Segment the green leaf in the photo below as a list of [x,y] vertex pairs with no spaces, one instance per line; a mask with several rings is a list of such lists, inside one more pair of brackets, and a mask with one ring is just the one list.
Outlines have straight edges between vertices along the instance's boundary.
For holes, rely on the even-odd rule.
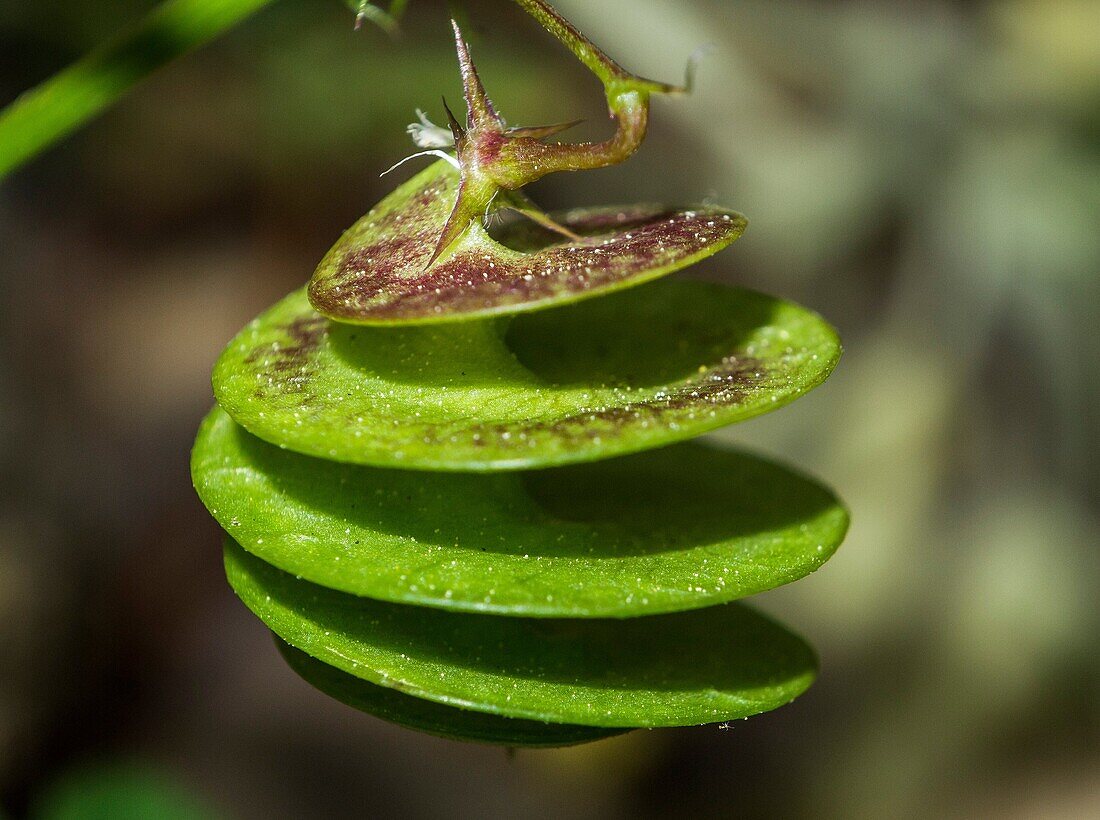
[[341,671],[294,648],[280,639],[276,639],[277,646],[292,669],[306,681],[324,693],[349,706],[377,717],[406,727],[449,739],[518,747],[559,747],[592,741],[621,734],[621,730],[523,720],[460,709],[404,694],[394,689],[373,684]]
[[625,620],[529,619],[457,613],[374,601],[326,589],[280,571],[227,540],[224,560],[229,581],[238,596],[276,635],[309,655],[364,680],[447,705],[515,718],[603,727],[685,726],[745,717],[782,706],[800,694],[812,683],[817,666],[813,652],[802,640],[766,618],[737,603],[684,613]]
[[223,815],[213,810],[166,773],[141,760],[109,759],[78,766],[68,770],[49,784],[44,792],[34,798],[29,815],[33,820],[161,820],[212,820]]
[[560,235],[521,224],[497,243],[476,221],[445,257],[427,267],[457,197],[459,174],[448,162],[439,161],[397,189],[344,234],[319,265],[309,285],[309,299],[319,312],[339,321],[368,324],[402,324],[444,322],[534,310],[596,296],[663,276],[692,264],[731,244],[745,229],[743,216],[717,207],[678,211],[656,206],[573,210],[557,217],[568,228],[586,237],[583,242],[564,244]]
[[841,355],[836,332],[817,315],[791,303],[746,291],[706,283],[665,281],[564,308],[499,320],[404,328],[371,328],[331,323],[313,311],[302,292],[292,294],[245,328],[218,359],[213,380],[217,400],[238,423],[265,440],[304,453],[346,462],[436,470],[505,470],[589,461],[662,446],[778,408],[823,382]]
[[203,423],[193,452],[192,471],[198,494],[224,528],[247,550],[281,569],[327,587],[376,599],[469,611],[540,617],[627,617],[696,608],[726,602],[794,581],[817,569],[833,554],[846,532],[848,515],[835,498],[822,486],[759,458],[690,443],[626,458],[547,471],[483,475],[409,472],[338,464],[288,452],[254,438],[216,408]]
[[[268,4],[272,0],[166,0],[134,26],[82,59],[18,98],[0,112],[0,178],[87,122],[114,103],[135,84],[162,65],[210,40]],[[74,3],[70,13],[81,13]]]

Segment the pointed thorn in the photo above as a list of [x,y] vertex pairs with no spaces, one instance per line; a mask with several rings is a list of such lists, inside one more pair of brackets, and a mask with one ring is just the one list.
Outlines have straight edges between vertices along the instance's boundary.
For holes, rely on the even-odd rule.
[[425,266],[425,270],[431,268],[450,246],[460,237],[466,226],[460,224],[460,216],[455,208],[450,216],[441,234],[433,251],[431,258]]
[[568,130],[583,122],[582,118],[572,121],[543,126],[516,127],[508,129],[507,134],[514,137],[523,137],[541,140]]
[[504,206],[513,210],[544,228],[557,233],[576,243],[580,243],[584,241],[582,237],[567,227],[559,223],[543,210],[522,191],[513,191],[508,193]]
[[425,271],[432,266],[464,233],[472,221],[480,217],[479,208],[472,208],[469,200],[465,180],[460,185],[454,205],[437,242],[430,259],[425,267]]
[[454,138],[455,145],[458,146],[461,140],[465,138],[466,134],[466,130],[459,122],[444,97],[442,100],[443,106],[448,119],[448,124]]
[[463,81],[465,99],[467,107],[467,127],[471,129],[476,127],[503,128],[503,121],[497,113],[482,84],[475,66],[470,55],[468,45],[462,36],[461,31],[456,21],[452,19],[452,25],[455,33],[456,45]]

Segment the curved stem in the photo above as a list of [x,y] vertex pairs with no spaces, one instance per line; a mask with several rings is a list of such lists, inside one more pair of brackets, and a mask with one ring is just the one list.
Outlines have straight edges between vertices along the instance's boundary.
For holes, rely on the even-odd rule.
[[551,6],[543,0],[513,0],[522,8],[539,22],[544,28],[564,45],[606,85],[616,79],[623,79],[631,76],[616,63]]
[[516,4],[539,22],[543,28],[569,49],[605,86],[610,101],[618,88],[624,86],[634,90],[653,93],[672,93],[683,91],[682,87],[645,79],[626,71],[584,35],[545,0],[513,0]]
[[646,135],[649,117],[649,95],[645,92],[630,90],[617,93],[610,101],[611,112],[617,123],[616,133],[610,138],[598,143],[563,143],[542,146],[550,150],[541,162],[546,172],[589,170],[623,162],[637,151]]
[[513,190],[548,174],[561,171],[588,170],[621,163],[638,149],[645,137],[648,125],[649,98],[652,93],[680,93],[688,88],[648,80],[626,71],[576,28],[545,0],[513,0],[573,53],[603,83],[610,113],[617,125],[616,134],[603,142],[545,144],[535,140],[515,139],[505,146],[491,146],[490,150],[506,156],[506,162],[499,164],[495,176],[497,183]]
[[598,169],[623,162],[638,150],[647,133],[649,114],[649,93],[624,89],[610,99],[610,108],[617,125],[616,132],[609,139],[599,142],[567,143],[544,143],[535,139],[513,139],[497,148],[504,162],[494,163],[494,178],[503,188],[516,189],[551,173]]

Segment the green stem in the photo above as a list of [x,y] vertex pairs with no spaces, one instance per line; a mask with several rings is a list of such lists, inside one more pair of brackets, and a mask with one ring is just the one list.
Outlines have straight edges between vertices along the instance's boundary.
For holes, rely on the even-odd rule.
[[167,0],[137,24],[110,42],[17,99],[0,113],[0,178],[71,132],[112,104],[134,84],[162,65],[211,39],[273,0]]
[[598,78],[608,91],[609,100],[622,89],[647,93],[673,93],[685,90],[681,87],[641,78],[625,70],[608,56],[550,5],[546,0],[513,0],[519,6],[542,25],[544,29],[564,45]]

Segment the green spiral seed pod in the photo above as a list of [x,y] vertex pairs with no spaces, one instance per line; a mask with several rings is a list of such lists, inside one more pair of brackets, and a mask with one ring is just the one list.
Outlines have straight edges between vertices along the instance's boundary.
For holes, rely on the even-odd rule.
[[[446,737],[518,746],[565,746],[641,727],[684,726],[742,718],[782,706],[808,688],[816,672],[815,654],[799,637],[735,600],[799,579],[821,566],[839,546],[848,525],[847,511],[821,484],[763,459],[688,439],[783,406],[824,381],[841,355],[836,331],[810,310],[750,291],[700,282],[655,280],[725,248],[745,230],[744,217],[726,209],[637,206],[542,213],[519,189],[550,170],[592,167],[624,160],[644,134],[649,94],[676,90],[626,73],[540,0],[522,0],[521,4],[604,80],[617,135],[605,143],[547,143],[562,127],[507,128],[491,106],[456,27],[469,114],[464,126],[449,115],[453,157],[437,133],[419,134],[441,159],[392,193],[346,233],[319,265],[308,288],[293,293],[246,326],[214,367],[216,407],[200,428],[191,465],[197,492],[227,533],[224,564],[232,589],[273,632],[291,668],[316,687],[353,707],[406,726]],[[489,232],[483,217],[496,208],[521,215]]]

